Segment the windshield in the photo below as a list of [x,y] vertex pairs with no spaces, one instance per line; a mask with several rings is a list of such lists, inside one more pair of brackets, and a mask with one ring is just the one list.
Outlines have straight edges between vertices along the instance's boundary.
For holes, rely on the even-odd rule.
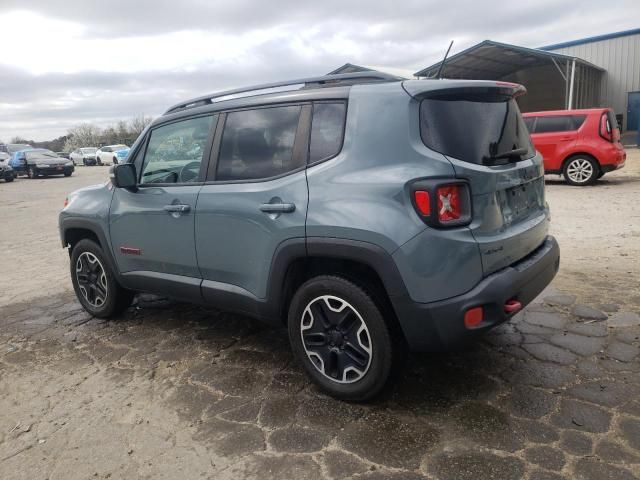
[[36,159],[50,159],[48,158],[59,159],[58,155],[54,152],[47,150],[34,150],[25,152],[27,159],[33,160]]
[[465,92],[458,93],[453,92],[438,97],[425,99],[421,102],[420,113],[421,136],[426,146],[445,155],[475,164],[496,165],[530,158],[535,155],[535,150],[515,99],[510,96],[485,92],[481,94]]
[[115,151],[118,150],[126,149],[130,148],[125,145],[116,145],[111,148]]
[[7,144],[7,149],[9,153],[14,153],[21,150],[33,149],[34,148],[30,145],[26,144]]
[[82,148],[80,149],[82,153],[93,153],[97,152],[97,148]]

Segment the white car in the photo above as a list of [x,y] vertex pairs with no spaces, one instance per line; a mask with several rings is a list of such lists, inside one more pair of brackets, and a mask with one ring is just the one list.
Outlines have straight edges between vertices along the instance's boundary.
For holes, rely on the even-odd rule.
[[126,159],[130,149],[129,147],[123,144],[116,145],[104,146],[97,150],[96,157],[98,164],[112,164],[114,165],[120,163]]
[[86,166],[93,165],[97,165],[96,156],[96,152],[99,150],[95,147],[85,147],[83,148],[79,148],[75,150],[69,154],[69,159],[73,161],[74,165],[81,164]]

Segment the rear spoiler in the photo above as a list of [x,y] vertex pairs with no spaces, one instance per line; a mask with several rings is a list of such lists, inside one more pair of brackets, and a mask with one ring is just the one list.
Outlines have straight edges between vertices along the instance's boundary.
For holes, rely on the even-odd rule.
[[498,95],[502,95],[515,98],[527,93],[526,89],[523,85],[515,83],[499,81],[455,80],[408,80],[402,82],[403,89],[413,98],[435,98],[464,96]]

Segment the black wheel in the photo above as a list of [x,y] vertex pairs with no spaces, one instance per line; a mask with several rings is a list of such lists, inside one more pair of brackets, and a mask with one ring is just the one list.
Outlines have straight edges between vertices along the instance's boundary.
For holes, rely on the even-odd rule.
[[88,163],[86,158],[83,158],[83,164],[84,166],[88,166]]
[[293,351],[313,381],[332,396],[345,400],[362,401],[375,396],[387,383],[394,363],[394,343],[389,329],[378,306],[367,292],[359,286],[342,278],[333,276],[318,276],[304,283],[296,292],[291,303],[288,316],[288,330]]
[[64,172],[64,176],[66,177],[70,177],[72,174],[72,172]]
[[600,169],[599,174],[598,172],[597,179],[603,178],[602,177],[604,176],[605,172]]
[[600,169],[598,162],[591,157],[584,155],[577,155],[570,158],[565,162],[563,170],[563,175],[567,183],[576,186],[584,186],[593,184],[597,180]]
[[117,282],[99,245],[89,239],[82,239],[74,246],[71,255],[70,268],[73,286],[77,297],[83,307],[91,314],[97,317],[106,318],[119,314],[131,304],[133,297],[133,292],[123,289]]
[[4,177],[5,181],[8,182],[13,182],[14,178],[12,171],[11,173],[10,173]]
[[29,166],[27,172],[27,174],[28,178],[32,179],[36,179],[38,177],[38,173],[34,166]]
[[117,157],[114,156],[113,159],[113,165],[117,165],[118,164],[118,160]]

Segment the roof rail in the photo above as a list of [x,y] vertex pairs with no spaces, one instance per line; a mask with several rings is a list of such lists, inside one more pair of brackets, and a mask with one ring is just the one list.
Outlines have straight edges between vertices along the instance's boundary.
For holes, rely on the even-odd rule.
[[223,97],[251,92],[259,92],[254,95],[260,95],[265,90],[289,86],[302,85],[306,88],[319,88],[329,86],[334,86],[351,85],[360,83],[383,82],[390,82],[404,80],[403,78],[381,72],[374,71],[360,72],[312,77],[257,85],[219,92],[194,98],[170,107],[164,115],[178,111],[214,103],[214,100]]

